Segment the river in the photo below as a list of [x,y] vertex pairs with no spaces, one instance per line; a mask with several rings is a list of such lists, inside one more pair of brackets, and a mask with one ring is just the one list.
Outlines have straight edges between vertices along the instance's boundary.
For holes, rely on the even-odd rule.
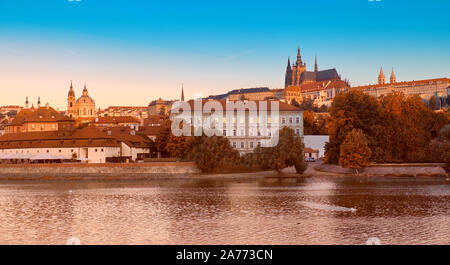
[[12,181],[0,183],[0,244],[64,244],[68,241],[84,244],[365,244],[369,238],[374,238],[382,244],[450,244],[450,180],[443,178],[317,177],[303,178],[274,178],[256,180],[200,178],[191,179],[132,181]]

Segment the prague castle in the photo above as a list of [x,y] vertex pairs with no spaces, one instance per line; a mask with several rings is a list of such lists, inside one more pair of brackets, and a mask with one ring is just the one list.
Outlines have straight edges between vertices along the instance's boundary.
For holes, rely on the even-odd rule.
[[393,68],[388,82],[386,82],[386,78],[381,67],[377,80],[377,84],[352,87],[352,89],[361,89],[364,93],[378,97],[385,96],[392,92],[397,91],[402,92],[406,95],[416,95],[420,96],[423,100],[429,100],[433,96],[437,98],[441,101],[440,106],[445,105],[444,100],[449,94],[450,90],[450,78],[440,78],[421,80],[404,81],[398,82]]
[[343,81],[335,68],[318,71],[317,56],[315,58],[314,71],[306,71],[306,64],[301,60],[300,48],[298,48],[297,59],[291,66],[289,58],[286,69],[285,80],[285,90],[284,95],[287,102],[292,103],[294,100],[299,103],[306,99],[314,100],[314,104],[320,107],[322,105],[330,105],[333,98],[338,94],[347,90],[349,86],[347,81]]
[[285,88],[289,86],[296,86],[304,84],[325,81],[337,81],[341,79],[337,72],[335,68],[331,69],[324,70],[318,71],[317,57],[316,55],[315,60],[314,71],[306,71],[306,64],[302,61],[300,52],[300,48],[298,48],[297,58],[296,62],[291,65],[289,57],[288,60],[285,77]]

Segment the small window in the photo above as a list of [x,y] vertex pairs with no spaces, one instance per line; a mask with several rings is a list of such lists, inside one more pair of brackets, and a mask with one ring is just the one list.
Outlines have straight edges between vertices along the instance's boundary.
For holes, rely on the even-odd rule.
[[286,122],[286,118],[283,117],[282,120],[282,124],[285,124]]
[[241,142],[241,148],[244,148],[244,142]]
[[232,142],[233,149],[234,148],[236,148],[236,142]]
[[47,153],[49,153],[49,150],[46,150]]
[[97,149],[95,149],[95,152],[97,152]]
[[293,120],[291,116],[289,119],[289,123],[292,124]]
[[59,151],[60,154],[62,152],[60,148]]
[[253,148],[253,142],[250,142],[250,148]]
[[300,118],[298,117],[296,117],[296,123],[300,123]]
[[104,152],[104,149],[102,147],[101,152]]

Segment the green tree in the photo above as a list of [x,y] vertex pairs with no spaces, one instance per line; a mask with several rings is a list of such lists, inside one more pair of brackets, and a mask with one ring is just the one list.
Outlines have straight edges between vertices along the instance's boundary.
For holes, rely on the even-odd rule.
[[300,137],[296,135],[293,129],[288,127],[283,127],[279,132],[279,140],[277,145],[273,147],[255,148],[253,162],[260,168],[274,170],[279,172],[284,168],[292,166],[296,167],[296,172],[301,174],[305,171],[307,166],[304,160],[304,145]]
[[187,154],[187,158],[195,161],[199,169],[203,172],[207,173],[211,173],[222,169],[231,167],[239,162],[239,152],[232,147],[228,139],[222,136],[213,136],[209,137],[203,136],[198,137],[192,137],[190,144],[191,148]]
[[340,147],[340,152],[339,165],[345,168],[351,168],[355,170],[357,176],[360,168],[368,166],[370,163],[371,151],[367,143],[367,139],[362,131],[358,129],[354,129],[348,133],[344,141]]

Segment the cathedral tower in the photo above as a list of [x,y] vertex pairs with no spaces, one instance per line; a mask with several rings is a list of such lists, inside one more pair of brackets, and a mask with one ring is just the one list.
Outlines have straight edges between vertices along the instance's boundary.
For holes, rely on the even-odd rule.
[[317,56],[316,57],[315,55],[315,59],[314,72],[317,73],[318,71]]
[[378,84],[385,84],[385,77],[383,73],[382,67],[381,66],[380,72],[378,78]]
[[396,77],[394,73],[394,69],[392,67],[392,70],[390,78],[390,83],[396,83]]
[[292,69],[290,63],[290,59],[288,56],[287,68],[286,66],[285,83],[285,88],[291,85],[292,83]]

